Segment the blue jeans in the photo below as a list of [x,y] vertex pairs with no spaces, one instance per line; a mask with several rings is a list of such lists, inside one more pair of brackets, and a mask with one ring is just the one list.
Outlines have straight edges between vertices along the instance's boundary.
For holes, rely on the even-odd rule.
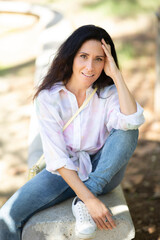
[[[0,210],[0,240],[20,240],[23,227],[30,217],[36,213],[42,210],[52,206],[63,201],[67,199],[75,196],[75,193],[63,179],[61,176],[49,172],[45,170],[45,169],[37,175],[23,186],[4,204]],[[123,178],[126,166],[137,145],[138,134],[138,130],[131,130],[125,131],[112,129],[112,130],[103,147],[95,154],[91,156],[92,165],[93,169],[90,175],[88,180],[84,181],[84,183],[90,190],[93,194],[98,195],[104,194],[112,190],[119,185]]]

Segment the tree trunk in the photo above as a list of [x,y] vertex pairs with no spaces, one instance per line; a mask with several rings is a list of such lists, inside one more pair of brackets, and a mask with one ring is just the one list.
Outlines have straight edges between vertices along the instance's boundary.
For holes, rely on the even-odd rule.
[[157,43],[156,60],[156,81],[155,86],[154,103],[154,111],[156,115],[156,118],[160,119],[160,7],[156,13],[157,19]]

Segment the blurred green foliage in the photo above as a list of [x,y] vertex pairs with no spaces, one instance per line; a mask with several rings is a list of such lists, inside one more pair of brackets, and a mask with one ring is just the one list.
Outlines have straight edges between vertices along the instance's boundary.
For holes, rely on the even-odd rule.
[[[16,66],[5,65],[5,66],[0,63],[0,77],[3,77],[9,74],[15,74],[17,76],[21,76],[25,73],[22,72],[26,70],[25,69],[32,67],[30,66],[35,66],[35,60],[31,60],[25,63],[20,64]],[[1,78],[0,80],[2,80]]]
[[138,14],[143,13],[154,12],[160,5],[160,1],[158,0],[90,0],[82,2],[82,7],[86,10],[91,11],[95,11],[100,13],[104,16],[121,17],[119,18],[128,17],[133,17],[137,15]]
[[125,44],[121,43],[121,45],[117,48],[116,49],[118,58],[120,65],[125,65],[127,62],[136,57],[136,51],[132,44],[129,42],[127,43],[123,43]]
[[[160,0],[67,0],[67,5],[72,5],[73,1],[75,3],[76,1],[77,5],[82,9],[78,9],[84,11],[96,12],[96,14],[100,14],[104,16],[119,17],[121,18],[126,17],[133,17],[137,15],[137,14],[153,12],[159,7],[160,7]],[[64,3],[66,3],[66,0],[45,0],[40,2],[44,4],[47,3],[47,4],[62,3],[62,8]]]

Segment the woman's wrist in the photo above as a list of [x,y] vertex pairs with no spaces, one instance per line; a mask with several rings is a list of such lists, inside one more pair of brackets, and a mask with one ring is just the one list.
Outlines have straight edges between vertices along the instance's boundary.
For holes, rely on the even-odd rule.
[[95,199],[96,197],[94,195],[86,186],[81,180],[77,174],[74,170],[66,169],[65,167],[61,167],[63,168],[58,169],[58,171],[62,177],[72,189],[75,193],[84,203],[89,199]]
[[124,81],[123,78],[122,74],[120,70],[118,70],[112,77],[113,80],[115,84],[116,86],[119,82]]
[[96,197],[93,193],[92,195],[92,192],[89,191],[87,194],[83,194],[83,196],[79,197],[81,196],[77,196],[86,204],[94,199],[96,199]]

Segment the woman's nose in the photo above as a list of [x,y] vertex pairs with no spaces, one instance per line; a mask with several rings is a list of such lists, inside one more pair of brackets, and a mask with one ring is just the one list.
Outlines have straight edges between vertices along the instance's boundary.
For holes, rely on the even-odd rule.
[[89,60],[91,61],[88,61],[86,67],[88,71],[92,71],[93,69],[93,61]]

